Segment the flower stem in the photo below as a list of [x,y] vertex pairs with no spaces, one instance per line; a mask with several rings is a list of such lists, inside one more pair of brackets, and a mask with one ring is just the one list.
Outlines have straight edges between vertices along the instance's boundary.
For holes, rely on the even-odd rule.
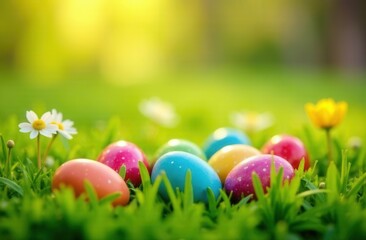
[[45,151],[43,158],[43,162],[45,162],[47,157],[52,145],[53,145],[54,142],[58,134],[55,134],[50,141]]
[[8,148],[8,153],[6,163],[6,170],[7,178],[10,179],[10,171],[11,173],[10,168],[11,163],[10,162],[11,152],[11,148]]
[[332,144],[331,133],[331,129],[326,129],[327,146],[328,148],[328,166],[332,160],[333,162],[332,149]]
[[40,134],[38,134],[37,139],[37,156],[38,168],[40,171],[41,167],[41,161],[40,146]]

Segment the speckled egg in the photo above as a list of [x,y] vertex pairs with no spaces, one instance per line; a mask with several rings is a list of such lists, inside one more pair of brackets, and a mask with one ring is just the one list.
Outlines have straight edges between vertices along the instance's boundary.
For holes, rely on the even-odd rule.
[[294,175],[294,170],[290,163],[286,160],[281,157],[273,155],[265,154],[251,157],[240,163],[233,168],[229,173],[225,181],[225,189],[228,195],[232,192],[232,202],[238,202],[243,196],[247,196],[251,194],[256,198],[254,189],[252,181],[252,174],[255,172],[258,176],[261,182],[264,192],[268,192],[266,188],[270,186],[270,176],[271,164],[273,160],[277,172],[281,166],[284,170],[283,175],[283,180],[290,180]]
[[150,167],[146,157],[142,150],[134,144],[130,142],[124,141],[118,141],[107,146],[98,157],[97,160],[102,163],[110,167],[118,173],[123,165],[126,167],[126,172],[125,179],[126,181],[130,180],[133,185],[137,188],[141,183],[141,178],[138,163],[139,161],[143,162],[146,167],[150,172]]
[[222,148],[213,155],[208,162],[211,166],[218,174],[223,184],[229,172],[238,164],[248,158],[252,156],[260,155],[262,153],[254,147],[248,145],[238,144],[233,145],[229,145]]
[[[165,172],[167,177],[172,185],[173,189],[179,188],[182,192],[184,189],[186,175],[188,170],[191,171],[193,194],[194,201],[197,202],[201,201],[207,203],[207,189],[211,188],[216,198],[218,197],[222,186],[219,178],[216,172],[211,168],[207,162],[192,154],[179,151],[174,151],[165,154],[157,160],[153,168],[151,176],[152,183],[156,181],[157,176]],[[168,199],[168,195],[164,184],[160,184],[159,193],[164,199]]]
[[120,197],[113,201],[112,205],[126,205],[129,201],[130,195],[129,190],[125,182],[120,175],[107,166],[97,161],[86,159],[75,159],[64,163],[57,169],[53,177],[52,184],[52,189],[54,190],[58,189],[63,185],[68,186],[72,188],[76,196],[80,196],[81,194],[85,193],[84,184],[86,180],[93,186],[98,197],[100,199],[113,193],[121,193]]
[[214,154],[219,150],[227,145],[240,144],[250,145],[250,141],[249,139],[242,131],[230,128],[219,128],[211,135],[208,138],[205,142],[203,149],[207,159],[210,159],[212,156]]
[[206,160],[206,159],[205,155],[200,147],[194,143],[190,141],[182,139],[171,139],[166,143],[159,148],[156,154],[155,160],[156,160],[166,153],[174,151],[181,151],[185,152],[190,153],[199,157],[204,160]]

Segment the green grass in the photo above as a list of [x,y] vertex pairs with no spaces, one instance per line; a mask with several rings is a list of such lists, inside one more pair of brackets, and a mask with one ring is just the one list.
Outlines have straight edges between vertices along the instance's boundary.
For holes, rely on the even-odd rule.
[[[121,86],[104,83],[96,77],[84,76],[71,78],[64,82],[47,85],[38,85],[29,80],[3,74],[0,91],[0,132],[1,136],[0,159],[0,233],[1,239],[229,239],[361,239],[366,237],[365,160],[364,148],[350,148],[347,144],[349,137],[358,136],[366,143],[364,90],[366,85],[363,81],[330,74],[314,74],[286,73],[278,71],[253,73],[233,69],[171,75],[145,82]],[[76,199],[69,188],[51,193],[51,179],[56,168],[65,161],[82,157],[94,159],[107,144],[122,139],[132,141],[141,147],[151,159],[160,145],[172,138],[185,138],[202,145],[207,136],[215,129],[222,126],[230,126],[229,116],[231,112],[245,109],[270,112],[276,117],[274,126],[262,132],[251,134],[254,146],[260,148],[265,141],[274,134],[287,133],[300,137],[305,143],[311,156],[312,168],[306,172],[299,170],[292,181],[282,186],[280,182],[282,172],[271,172],[272,184],[268,194],[263,194],[257,178],[254,178],[258,200],[254,202],[245,197],[239,204],[232,204],[223,190],[218,199],[208,190],[208,204],[194,203],[189,173],[187,174],[185,192],[181,193],[172,188],[165,176],[161,176],[152,184],[146,170],[141,166],[143,185],[139,188],[130,187],[132,196],[129,206],[113,208],[110,204],[114,195],[98,201],[92,188],[87,188],[88,202],[84,201],[86,196]],[[57,139],[50,153],[56,164],[39,172],[36,166],[36,142],[29,139],[28,134],[19,133],[18,123],[25,121],[25,110],[34,110],[39,114],[54,108],[64,113],[64,117],[74,120],[78,133],[70,142]],[[331,97],[349,102],[349,112],[340,126],[334,129],[335,163],[326,166],[326,149],[324,133],[311,125],[304,112],[304,104],[326,97]],[[173,104],[180,117],[179,126],[169,129],[155,124],[141,115],[138,109],[139,101],[155,96]],[[11,175],[7,174],[5,164],[8,153],[5,144],[8,139],[13,139],[16,145],[11,154]],[[162,200],[157,192],[159,184],[165,184],[169,193],[169,201]],[[42,150],[46,145],[48,139],[42,138]],[[325,183],[325,189],[318,188]]]

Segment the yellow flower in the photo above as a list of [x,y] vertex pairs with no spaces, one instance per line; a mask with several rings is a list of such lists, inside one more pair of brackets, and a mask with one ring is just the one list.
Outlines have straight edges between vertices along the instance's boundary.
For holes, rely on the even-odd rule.
[[343,119],[346,113],[348,106],[346,102],[340,102],[336,103],[333,99],[327,98],[329,99],[323,99],[319,100],[317,104],[315,105],[311,103],[306,103],[305,108],[307,113],[312,122],[317,126],[324,129],[330,129],[335,126],[339,124]]

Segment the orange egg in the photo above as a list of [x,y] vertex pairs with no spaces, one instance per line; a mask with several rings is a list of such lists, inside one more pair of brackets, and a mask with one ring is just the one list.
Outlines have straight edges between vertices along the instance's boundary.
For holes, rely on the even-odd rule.
[[251,146],[242,144],[236,144],[234,145],[230,145],[226,146],[218,151],[210,158],[208,162],[217,173],[219,176],[221,181],[224,182],[229,172],[238,164],[248,158],[252,156],[259,155],[262,153],[255,148]]
[[115,206],[118,205],[126,205],[129,201],[130,195],[129,190],[125,182],[119,174],[109,167],[97,161],[86,159],[74,159],[62,164],[56,171],[52,183],[52,190],[59,189],[61,185],[69,186],[73,189],[76,196],[78,196],[85,192],[84,184],[85,180],[88,180],[94,188],[99,199],[113,193],[119,192],[121,195],[111,203]]

